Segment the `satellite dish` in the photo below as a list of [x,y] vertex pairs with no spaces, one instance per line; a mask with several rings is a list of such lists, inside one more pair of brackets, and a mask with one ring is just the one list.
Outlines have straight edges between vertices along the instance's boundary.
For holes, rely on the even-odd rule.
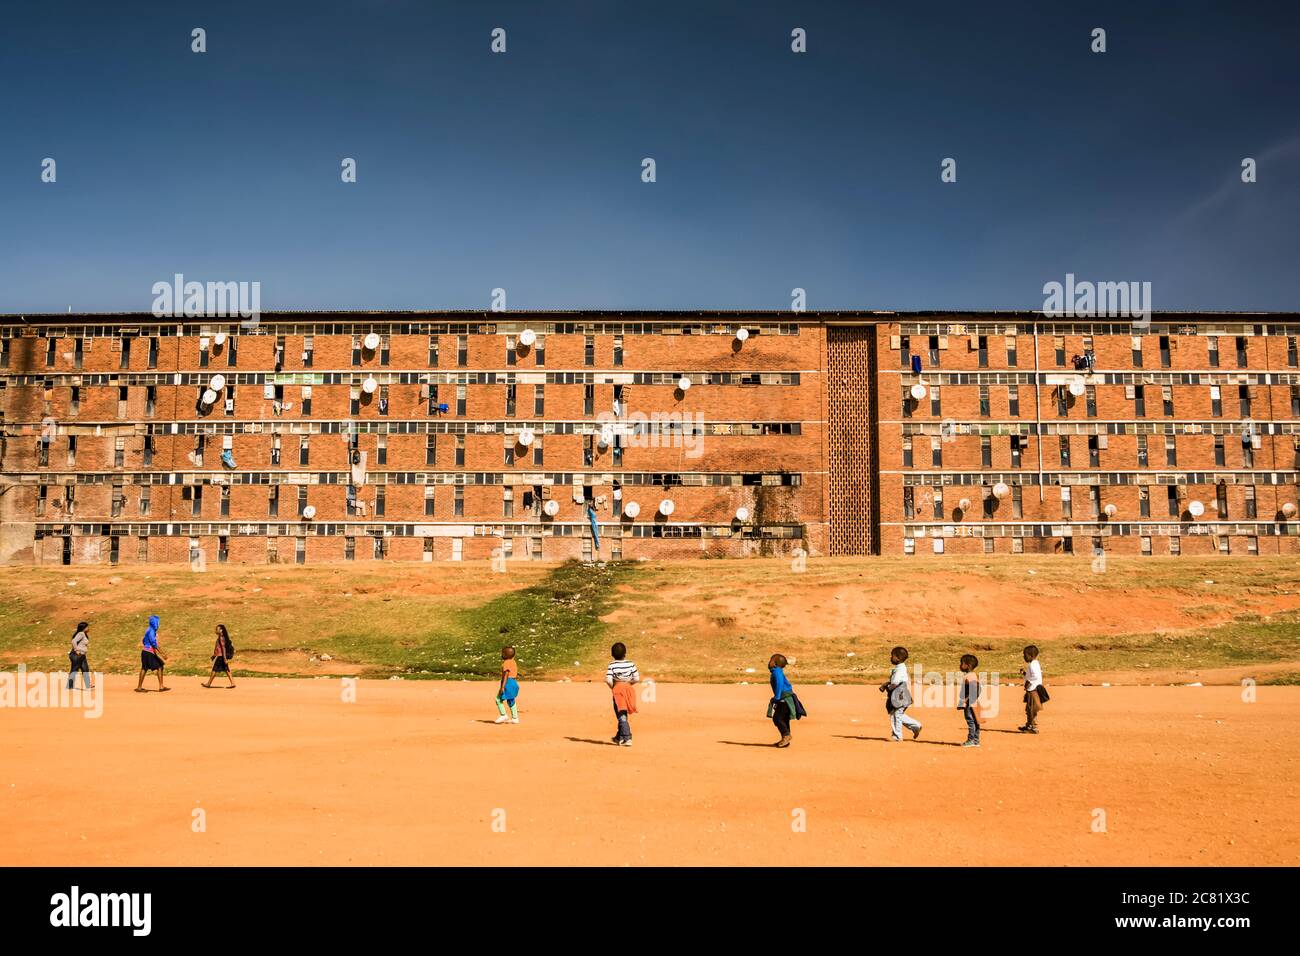
[[735,517],[737,521],[744,522],[748,520],[750,516],[748,508],[743,507],[738,507],[735,513]]
[[739,328],[735,335],[736,340],[743,342],[747,340],[749,336],[749,331],[745,328]]
[[304,508],[302,516],[307,519],[310,520],[314,518],[316,514],[316,506],[308,505]]
[[212,405],[217,399],[217,393],[211,389],[204,390],[202,397],[202,403],[205,405]]
[[995,497],[999,499],[1003,499],[1008,495],[1010,490],[1008,485],[1003,482],[998,482],[992,487],[992,492]]
[[1285,502],[1282,507],[1282,511],[1284,515],[1291,516],[1295,514],[1297,510],[1296,504],[1292,502]]
[[369,377],[362,383],[362,388],[365,393],[370,394],[375,393],[377,386],[377,382],[373,377]]
[[364,339],[364,346],[368,351],[373,351],[379,347],[380,343],[380,337],[378,333],[372,332],[366,335]]
[[611,437],[609,433],[605,431],[601,431],[598,436],[598,446],[603,449],[609,446],[611,442]]
[[916,400],[919,401],[926,396],[926,388],[924,384],[918,382],[911,387],[910,392],[911,397]]
[[533,443],[535,436],[533,431],[529,429],[524,429],[517,435],[517,441],[519,445],[525,447],[529,446]]
[[1199,517],[1205,512],[1205,507],[1203,503],[1198,500],[1194,500],[1189,503],[1188,508],[1189,513],[1194,517]]
[[1105,513],[1108,517],[1114,517],[1117,513],[1117,507],[1113,504],[1107,504],[1104,509]]
[[640,511],[639,504],[635,501],[630,501],[625,505],[623,510],[625,515],[629,518],[635,519],[639,515]]
[[211,379],[208,388],[215,392],[219,392],[224,388],[225,382],[224,376],[220,374],[216,374]]
[[545,502],[543,508],[544,512],[549,516],[553,517],[558,514],[560,507],[558,500],[554,499],[550,499]]
[[674,512],[675,508],[674,502],[670,499],[665,499],[661,501],[658,509],[660,514],[666,517],[671,515]]
[[215,344],[219,346],[224,344],[227,338],[227,334],[223,332],[219,332],[215,334],[214,339]]
[[683,375],[677,380],[677,386],[683,393],[689,390],[691,386],[691,381],[688,377]]
[[519,343],[526,347],[531,347],[536,341],[536,332],[530,328],[526,328],[521,333],[519,337]]
[[959,502],[959,509],[964,512],[970,509],[971,506],[971,502],[969,498],[962,498]]
[[1077,397],[1082,396],[1086,390],[1085,380],[1081,377],[1075,377],[1070,382],[1068,386],[1068,390],[1071,395]]

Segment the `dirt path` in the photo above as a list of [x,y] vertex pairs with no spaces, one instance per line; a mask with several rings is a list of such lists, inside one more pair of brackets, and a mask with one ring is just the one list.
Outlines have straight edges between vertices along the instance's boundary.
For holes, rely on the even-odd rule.
[[[102,719],[86,719],[77,711],[0,708],[0,733],[6,756],[0,778],[0,865],[539,864],[1295,865],[1300,862],[1300,825],[1294,817],[1300,773],[1300,687],[1260,687],[1258,703],[1243,703],[1236,687],[1060,687],[1045,714],[1043,735],[1016,735],[1015,690],[1009,687],[979,751],[957,748],[965,729],[955,711],[917,710],[927,727],[919,742],[889,743],[879,693],[864,687],[800,687],[812,718],[796,725],[793,749],[772,750],[764,687],[665,684],[634,719],[635,747],[615,749],[606,689],[597,683],[524,684],[520,725],[493,726],[492,686],[482,683],[361,681],[355,703],[343,704],[338,680],[243,680],[237,690],[202,690],[193,678],[179,679],[168,695],[130,693],[131,680],[110,676]],[[1106,833],[1092,832],[1096,810],[1105,811]],[[206,813],[206,832],[192,830],[196,809]],[[802,810],[807,832],[793,831]],[[504,810],[505,833],[493,832]]]

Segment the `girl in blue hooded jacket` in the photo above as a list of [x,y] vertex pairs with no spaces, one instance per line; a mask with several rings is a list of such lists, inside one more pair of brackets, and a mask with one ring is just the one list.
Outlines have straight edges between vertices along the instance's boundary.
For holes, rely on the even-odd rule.
[[156,671],[160,692],[164,692],[170,689],[164,685],[164,668],[166,660],[161,651],[158,643],[157,634],[160,623],[160,619],[156,614],[149,617],[149,624],[141,641],[141,667],[136,692],[145,692],[143,685],[146,674],[151,671]]

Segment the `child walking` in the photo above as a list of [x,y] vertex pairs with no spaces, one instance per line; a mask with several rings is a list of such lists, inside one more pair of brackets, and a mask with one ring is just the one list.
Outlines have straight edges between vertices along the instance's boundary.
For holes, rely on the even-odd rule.
[[208,680],[201,685],[206,688],[210,688],[217,674],[224,673],[228,682],[228,689],[235,687],[229,664],[234,655],[234,647],[224,624],[217,624],[215,628],[216,638],[213,650],[211,670]]
[[91,681],[88,663],[88,645],[89,639],[87,622],[80,622],[71,640],[71,648],[69,652],[70,668],[67,685],[67,689],[73,689],[75,682],[76,674],[80,671],[83,681],[83,685],[86,690],[94,689]]
[[151,615],[147,629],[143,636],[141,644],[141,667],[136,692],[146,692],[143,687],[146,674],[152,671],[156,673],[160,692],[171,690],[164,685],[164,669],[166,658],[162,653],[158,643],[157,634],[160,624],[160,618],[156,615]]
[[791,742],[791,720],[801,719],[806,714],[784,672],[788,662],[785,656],[778,653],[771,656],[768,664],[773,695],[768,707],[768,715],[773,721],[781,736],[774,746],[780,748],[789,747]]
[[1021,733],[1038,734],[1036,722],[1043,704],[1047,699],[1046,690],[1043,684],[1043,674],[1041,665],[1038,660],[1039,650],[1035,645],[1027,645],[1023,651],[1023,658],[1027,666],[1021,671],[1025,678],[1024,687],[1025,693],[1024,698],[1025,704],[1026,724],[1018,729]]
[[[502,663],[500,684],[495,701],[499,714],[495,722],[499,724],[509,722],[515,724],[519,723],[516,701],[519,688],[517,680],[518,671],[516,657],[516,649],[512,646],[507,646],[502,648]],[[510,712],[508,717],[506,713],[507,705]]]
[[902,741],[902,728],[905,726],[911,730],[913,739],[918,738],[922,729],[922,724],[905,713],[913,702],[908,681],[907,669],[905,665],[909,655],[906,647],[898,646],[891,650],[890,662],[893,668],[889,680],[880,686],[880,690],[887,694],[886,708],[891,720],[891,742]]
[[620,746],[630,747],[632,743],[629,715],[636,712],[636,694],[632,686],[640,681],[640,675],[634,662],[626,660],[627,648],[621,641],[611,646],[612,659],[607,668],[605,682],[612,692],[614,710],[618,724],[616,735],[612,738],[612,742]]
[[976,670],[979,661],[973,654],[963,654],[960,659],[959,667],[964,676],[959,689],[957,707],[964,715],[968,731],[968,736],[962,747],[980,747],[980,723],[976,709],[981,691]]

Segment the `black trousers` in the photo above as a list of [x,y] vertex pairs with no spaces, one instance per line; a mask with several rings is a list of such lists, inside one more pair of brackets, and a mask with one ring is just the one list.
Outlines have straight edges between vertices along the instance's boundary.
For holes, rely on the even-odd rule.
[[70,668],[67,685],[68,689],[72,689],[75,681],[75,675],[79,672],[83,673],[83,680],[84,686],[89,687],[89,674],[88,659],[86,655],[69,654]]
[[773,712],[772,720],[774,724],[783,737],[790,735],[791,729],[790,725],[791,717],[789,706],[784,700],[776,702]]

